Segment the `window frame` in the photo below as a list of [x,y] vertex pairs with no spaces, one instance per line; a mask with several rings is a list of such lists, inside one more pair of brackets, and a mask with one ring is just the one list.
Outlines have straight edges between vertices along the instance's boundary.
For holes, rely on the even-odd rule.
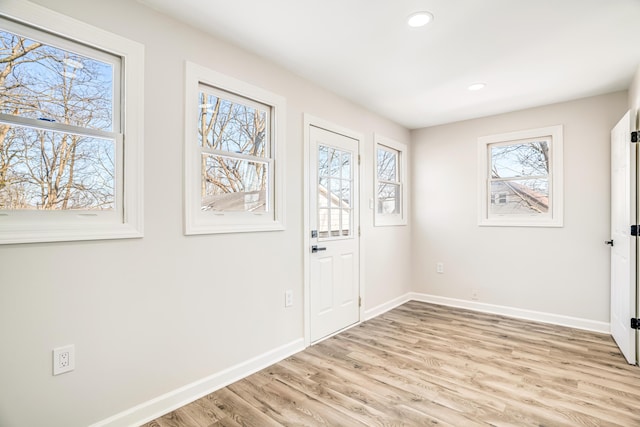
[[[114,76],[114,102],[119,101],[119,106],[114,106],[114,114],[119,110],[118,117],[113,117],[116,148],[116,177],[115,194],[116,206],[115,213],[86,210],[52,211],[37,211],[3,210],[0,215],[0,244],[135,238],[143,237],[143,117],[144,83],[144,45],[34,4],[15,0],[6,0],[0,13],[1,25],[12,32],[17,28],[26,33],[37,33],[39,39],[46,43],[83,54],[94,51],[97,59],[102,60],[103,52],[119,58],[120,72]],[[18,118],[10,122],[48,130],[66,131],[65,125],[58,124],[34,126],[34,120]]]
[[[375,133],[374,138],[374,195],[373,200],[374,222],[374,226],[398,226],[407,225],[407,195],[408,191],[407,170],[407,158],[408,149],[407,145],[381,135]],[[378,150],[380,147],[389,151],[393,151],[397,153],[397,177],[398,181],[393,183],[399,185],[400,209],[400,213],[388,214],[378,212],[378,192],[379,184],[387,181],[381,182],[378,175]]]
[[[478,137],[478,226],[542,227],[563,227],[563,125],[555,125],[546,127]],[[514,145],[536,139],[550,139],[550,165],[547,177],[549,184],[549,212],[545,214],[533,214],[529,215],[519,214],[510,215],[506,214],[490,214],[491,194],[490,186],[492,181],[490,177],[491,160],[490,153],[490,147],[497,145]]]
[[[184,151],[184,235],[269,231],[285,230],[285,217],[284,213],[285,199],[284,177],[286,101],[284,97],[237,79],[186,60],[185,65],[185,128]],[[236,98],[259,103],[270,108],[269,128],[271,137],[268,153],[262,160],[270,165],[269,195],[266,203],[272,208],[266,212],[204,212],[200,209],[201,203],[200,188],[201,182],[201,156],[205,151],[197,144],[198,138],[197,130],[199,95],[202,85],[229,94]]]

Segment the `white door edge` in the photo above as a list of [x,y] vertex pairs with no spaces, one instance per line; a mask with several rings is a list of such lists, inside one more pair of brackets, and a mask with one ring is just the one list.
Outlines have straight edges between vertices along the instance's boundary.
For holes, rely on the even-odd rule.
[[[307,113],[304,113],[303,118],[303,241],[303,290],[304,296],[303,300],[304,342],[305,347],[309,347],[312,343],[311,338],[310,313],[310,249],[309,208],[310,168],[310,125],[332,132],[346,136],[358,141],[358,156],[362,159],[364,136],[360,133]],[[364,318],[364,281],[363,277],[364,265],[364,247],[360,243],[360,234],[357,240],[359,248],[359,258],[358,285],[361,302],[359,309],[359,324]],[[363,208],[362,204],[363,168],[361,163],[358,168],[358,200],[359,212],[358,223],[362,231],[362,216]]]
[[638,255],[637,247],[639,238],[631,237],[629,233],[629,225],[638,223],[636,183],[638,179],[637,174],[637,160],[638,152],[636,144],[630,143],[630,135],[631,125],[628,111],[611,130],[611,238],[613,243],[611,247],[611,282],[610,319],[611,335],[628,363],[637,364],[637,331],[630,328],[630,319],[636,315]]
[[[640,162],[640,148],[637,147],[635,151],[635,157],[632,161],[633,175],[636,179],[632,181],[632,190],[635,198],[634,203],[634,210],[635,224],[640,223],[640,214],[639,210],[640,196],[640,172],[639,168]],[[634,272],[635,274],[635,312],[631,314],[640,319],[640,245],[639,238],[635,238],[634,254],[635,268]],[[640,366],[640,330],[636,329],[634,332],[635,344],[635,364]],[[637,118],[631,116],[631,109],[630,112],[630,130],[638,130],[640,125],[640,111],[636,111]]]

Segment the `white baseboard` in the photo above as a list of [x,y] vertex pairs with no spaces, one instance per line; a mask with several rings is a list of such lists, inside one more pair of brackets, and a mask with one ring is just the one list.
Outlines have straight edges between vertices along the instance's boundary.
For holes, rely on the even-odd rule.
[[363,321],[369,320],[378,316],[399,306],[411,300],[411,292],[403,295],[385,303],[371,309],[365,310],[364,315]]
[[412,300],[472,310],[480,312],[503,315],[516,318],[569,327],[601,333],[610,334],[610,324],[607,322],[603,322],[543,312],[477,302],[419,293],[410,293],[406,295],[407,301]]
[[139,426],[198,399],[243,378],[282,360],[305,349],[304,340],[301,338],[218,373],[184,386],[158,397],[91,425],[90,427],[110,427]]

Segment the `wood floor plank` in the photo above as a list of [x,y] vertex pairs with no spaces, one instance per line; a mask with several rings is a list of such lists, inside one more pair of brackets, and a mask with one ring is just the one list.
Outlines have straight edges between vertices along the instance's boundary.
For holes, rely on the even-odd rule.
[[640,427],[640,369],[626,363],[609,335],[418,302],[410,302],[321,342],[276,364],[149,423],[144,427],[279,426],[497,426],[566,427],[599,426]]
[[343,414],[344,418],[352,418],[366,426],[377,425],[384,425],[385,417],[385,413],[352,397],[342,389],[338,387],[326,387],[324,383],[317,374],[311,378],[292,375],[282,371],[283,367],[279,364],[268,370],[270,375],[275,375],[288,386],[296,389],[308,395],[312,395],[323,403]]
[[[364,404],[377,410],[385,412],[385,418],[393,425],[399,422],[407,422],[411,425],[417,425],[428,420],[434,424],[449,423],[459,426],[461,422],[472,427],[477,423],[449,410],[433,400],[426,398],[420,393],[416,393],[406,388],[395,387],[387,381],[369,381],[363,386],[359,385],[362,373],[373,379],[372,370],[357,363],[351,363],[346,360],[334,360],[332,364],[325,365],[326,369],[315,377],[316,380],[322,382],[324,386],[333,388],[360,401]],[[326,363],[319,355],[315,361],[312,356],[309,360],[319,364]],[[447,422],[443,420],[442,413],[448,413]]]

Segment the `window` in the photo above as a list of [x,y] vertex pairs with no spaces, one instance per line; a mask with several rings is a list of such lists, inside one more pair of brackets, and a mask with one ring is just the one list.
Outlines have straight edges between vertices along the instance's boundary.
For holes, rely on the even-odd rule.
[[515,226],[562,226],[562,125],[544,128],[478,138],[480,183],[479,195],[480,225]]
[[283,166],[282,162],[284,142],[284,113],[285,102],[283,98],[245,83],[191,63],[187,63],[186,93],[187,97],[185,144],[185,234],[194,234],[278,230],[283,229]]
[[406,146],[393,140],[376,135],[375,137],[376,175],[376,181],[375,185],[376,189],[375,211],[375,226],[396,225],[404,225],[407,223],[406,218],[406,163],[405,158]]
[[[141,124],[143,59],[144,51],[141,45],[29,3],[8,2],[0,17],[0,160],[0,243],[14,243],[142,237],[142,135]],[[126,92],[122,89],[128,84],[131,89]]]

